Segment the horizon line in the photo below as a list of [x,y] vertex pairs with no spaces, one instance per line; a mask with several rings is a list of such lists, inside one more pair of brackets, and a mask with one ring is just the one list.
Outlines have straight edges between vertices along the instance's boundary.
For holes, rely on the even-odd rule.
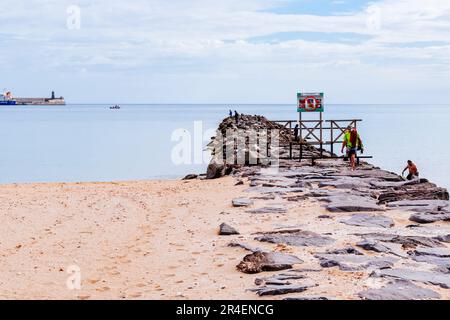
[[[102,105],[106,104],[139,105],[228,105],[232,106],[245,105],[265,105],[269,106],[274,105],[296,105],[296,103],[258,103],[254,102],[250,103],[228,102],[216,102],[212,103],[204,102],[199,103],[193,102],[184,103],[170,102],[158,103],[160,102],[132,102],[134,103],[126,102],[73,102],[67,103],[66,101],[66,105]],[[440,106],[450,106],[450,102],[446,103],[410,103],[404,102],[406,103],[328,103],[324,105],[378,105],[382,106],[383,105],[387,106],[392,105],[420,105],[427,106],[425,105]]]

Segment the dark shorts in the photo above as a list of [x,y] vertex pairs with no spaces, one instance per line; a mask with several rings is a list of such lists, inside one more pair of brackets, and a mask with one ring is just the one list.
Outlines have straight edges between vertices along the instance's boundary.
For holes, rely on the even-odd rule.
[[352,155],[356,155],[357,153],[357,148],[350,148],[348,152],[349,157],[350,156]]
[[418,178],[419,176],[419,174],[415,175],[414,175],[410,173],[409,175],[408,173],[407,180],[412,180],[414,178]]

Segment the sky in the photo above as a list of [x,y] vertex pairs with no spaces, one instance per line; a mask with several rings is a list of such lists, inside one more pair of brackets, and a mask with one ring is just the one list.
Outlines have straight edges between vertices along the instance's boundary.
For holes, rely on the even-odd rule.
[[169,0],[95,0],[0,0],[1,13],[0,26],[0,90],[6,88],[18,96],[49,96],[52,89],[65,97],[68,103],[295,103],[296,92],[325,92],[326,103],[383,103],[450,104],[450,0],[382,0],[376,1],[354,0]]

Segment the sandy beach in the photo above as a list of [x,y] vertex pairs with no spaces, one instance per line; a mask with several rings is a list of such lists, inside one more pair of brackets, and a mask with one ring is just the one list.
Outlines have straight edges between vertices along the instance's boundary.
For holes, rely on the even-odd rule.
[[[136,299],[211,298],[227,298],[252,297],[244,293],[239,274],[233,271],[239,259],[239,252],[225,246],[225,241],[218,237],[216,227],[220,221],[230,219],[224,212],[230,210],[230,199],[241,191],[243,187],[232,187],[234,179],[226,178],[219,181],[155,181],[143,182],[4,185],[0,187],[1,201],[1,237],[0,242],[2,255],[0,283],[1,299]],[[68,276],[67,269],[73,265],[79,266],[82,279],[82,290],[68,290],[66,283]],[[244,225],[246,219],[239,219]],[[235,295],[229,293],[236,290]]]
[[[304,261],[301,266],[310,280],[321,284],[308,289],[308,296],[325,296],[340,299],[354,299],[357,292],[365,289],[380,287],[379,280],[366,277],[363,272],[345,272],[335,268],[324,268],[321,272],[313,271],[320,267],[314,253],[353,245],[359,238],[351,234],[361,228],[342,224],[338,220],[349,213],[333,213],[333,219],[317,219],[322,215],[330,214],[317,200],[311,199],[299,202],[290,202],[278,196],[271,200],[254,200],[254,207],[286,205],[289,211],[282,214],[248,214],[244,209],[232,207],[232,198],[248,197],[248,179],[244,179],[244,185],[236,185],[237,178],[225,177],[217,180],[150,181],[106,183],[65,183],[0,185],[1,230],[0,298],[5,299],[256,299],[255,293],[247,290],[255,287],[254,280],[262,275],[247,274],[237,271],[236,266],[248,252],[241,248],[229,247],[230,241],[242,242],[272,251],[294,254]],[[292,246],[259,242],[254,240],[256,232],[299,227],[322,234],[332,234],[338,241],[322,248]],[[391,210],[384,215],[394,219],[396,226],[402,227],[410,224],[408,212]],[[79,267],[82,288],[70,290],[66,283],[74,266]],[[240,235],[218,236],[218,227],[224,221],[239,230]],[[448,290],[433,286],[433,290],[440,293],[443,298],[450,298]],[[266,272],[263,276],[277,273]]]

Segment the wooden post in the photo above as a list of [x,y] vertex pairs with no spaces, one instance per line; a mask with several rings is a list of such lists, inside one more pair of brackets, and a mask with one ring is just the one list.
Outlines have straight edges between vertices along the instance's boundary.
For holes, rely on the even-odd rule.
[[320,147],[321,151],[320,149],[321,158],[323,158],[323,124],[322,126],[323,116],[321,111],[320,113]]
[[333,123],[335,122],[331,121],[330,124],[330,134],[331,150],[331,155],[334,156],[334,140],[333,127]]
[[300,143],[299,158],[299,162],[301,162],[303,154],[303,150],[302,146],[303,142],[302,127],[302,114],[303,113],[299,112],[299,121],[300,137]]

